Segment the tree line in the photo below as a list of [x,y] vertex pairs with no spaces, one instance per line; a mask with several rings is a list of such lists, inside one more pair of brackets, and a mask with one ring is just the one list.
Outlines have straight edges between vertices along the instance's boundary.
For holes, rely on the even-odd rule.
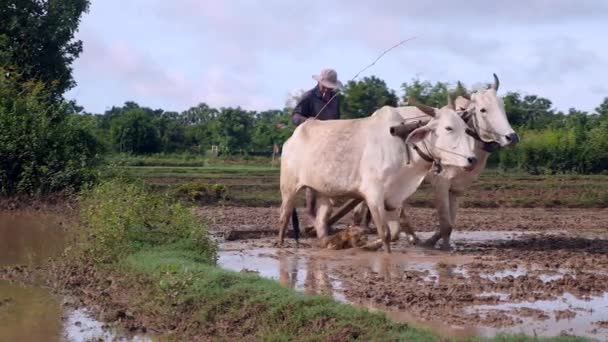
[[[221,154],[270,154],[275,144],[280,146],[293,132],[294,127],[290,120],[291,108],[262,111],[249,111],[239,107],[215,108],[203,103],[179,113],[144,107],[132,102],[126,102],[123,106],[114,107],[102,114],[82,114],[83,120],[89,120],[88,126],[95,127],[95,135],[102,143],[106,151],[138,154],[186,152],[204,154],[215,144]],[[508,92],[503,98],[509,121],[523,139],[517,147],[501,150],[491,158],[491,163],[506,169],[517,168],[533,173],[548,172],[568,172],[591,173],[604,172],[608,167],[608,96],[591,114],[571,107],[566,113],[553,109],[551,100],[535,95],[523,95],[518,92]],[[416,79],[402,84],[403,97],[399,98],[379,77],[371,76],[358,81],[349,81],[341,94],[343,118],[359,118],[371,115],[375,110],[385,105],[395,106],[403,104],[408,96],[413,96],[421,103],[438,107],[445,106],[448,92],[453,96],[471,94],[462,82],[452,84],[441,82],[432,83]]]

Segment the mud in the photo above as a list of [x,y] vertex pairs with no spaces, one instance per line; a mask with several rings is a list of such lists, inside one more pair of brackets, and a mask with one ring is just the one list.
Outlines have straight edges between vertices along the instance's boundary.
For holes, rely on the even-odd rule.
[[[369,252],[353,249],[335,251],[315,248],[314,240],[304,240],[297,249],[292,242],[280,250],[274,247],[274,236],[248,240],[222,242],[219,262],[223,267],[239,271],[244,270],[277,280],[286,286],[314,294],[330,295],[338,300],[385,312],[395,320],[430,328],[446,336],[493,335],[500,332],[525,333],[531,335],[553,336],[563,334],[586,336],[600,340],[608,339],[608,274],[608,236],[606,210],[557,211],[541,209],[488,209],[460,210],[463,224],[453,234],[454,251],[445,252],[409,246],[403,239],[392,246],[393,253]],[[272,229],[273,209],[247,208],[220,209],[216,212],[203,208],[199,213],[210,218],[212,231],[259,229]],[[422,232],[420,238],[427,238],[431,232]],[[337,225],[347,226],[344,221]]]
[[[28,208],[0,212],[0,341],[107,341],[111,340],[136,341],[152,341],[151,337],[143,334],[137,335],[123,331],[116,326],[109,325],[94,319],[85,306],[57,295],[51,291],[52,285],[47,283],[50,278],[56,283],[64,276],[50,269],[44,270],[42,266],[46,264],[47,258],[59,256],[66,246],[65,227],[69,218],[60,214],[58,208],[44,210]],[[47,273],[56,274],[57,278],[47,277]]]

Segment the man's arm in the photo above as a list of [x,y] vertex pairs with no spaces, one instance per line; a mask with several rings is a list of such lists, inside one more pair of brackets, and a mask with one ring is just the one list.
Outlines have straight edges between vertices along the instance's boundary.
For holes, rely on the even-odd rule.
[[310,99],[307,93],[298,103],[294,109],[292,113],[292,122],[297,126],[304,122],[310,117],[311,113],[310,104]]

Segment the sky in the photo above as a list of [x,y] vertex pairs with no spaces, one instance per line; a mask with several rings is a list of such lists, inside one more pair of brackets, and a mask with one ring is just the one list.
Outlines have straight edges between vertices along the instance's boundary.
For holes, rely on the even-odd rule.
[[391,46],[404,39],[415,38],[387,54],[357,79],[373,75],[382,79],[401,96],[401,83],[415,79],[448,82],[462,81],[470,87],[492,82],[492,73],[497,73],[501,82],[499,95],[514,91],[548,97],[557,109],[566,111],[570,107],[592,112],[608,94],[608,0],[518,0],[502,1],[480,0],[335,0],[331,1],[257,0],[93,0],[89,12],[84,15],[76,38],[83,41],[84,51],[73,65],[77,86],[68,92],[67,97],[75,100],[89,112],[99,113],[128,101],[166,110],[181,111],[203,102],[215,107],[238,106],[252,110],[283,108],[291,94],[315,86],[312,76],[324,68],[335,68],[341,81],[346,82]]

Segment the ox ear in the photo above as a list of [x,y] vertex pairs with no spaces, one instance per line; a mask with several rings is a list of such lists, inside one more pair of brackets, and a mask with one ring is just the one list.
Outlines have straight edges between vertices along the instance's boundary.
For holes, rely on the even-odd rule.
[[414,130],[410,133],[405,141],[406,144],[415,144],[423,140],[431,131],[431,129],[427,126],[423,126]]

